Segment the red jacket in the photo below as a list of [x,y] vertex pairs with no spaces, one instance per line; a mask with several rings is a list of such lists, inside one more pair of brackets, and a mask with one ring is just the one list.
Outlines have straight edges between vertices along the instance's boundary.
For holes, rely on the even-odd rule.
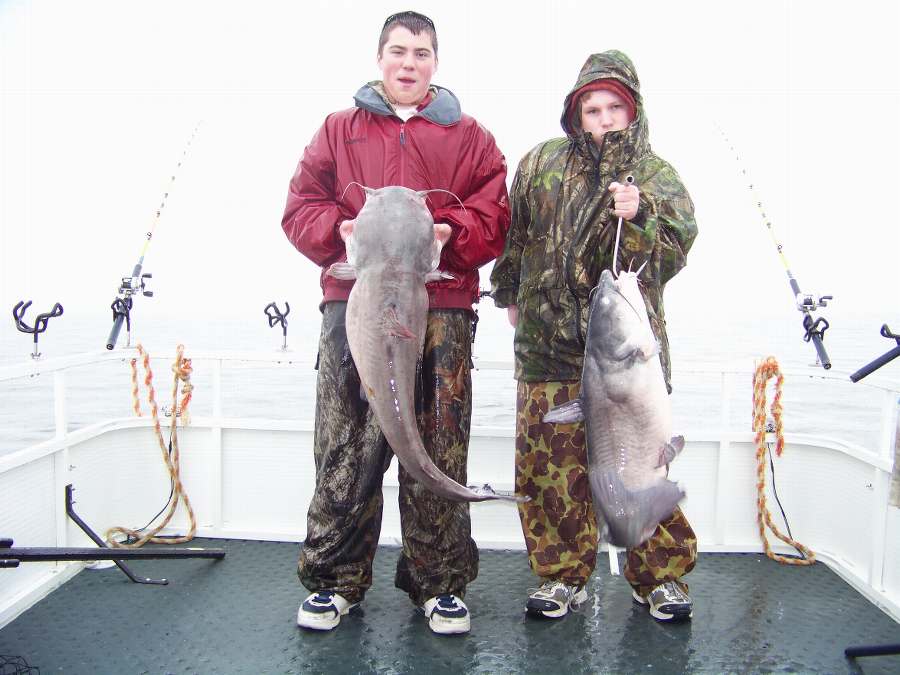
[[373,188],[396,185],[418,190],[438,188],[453,192],[464,203],[465,211],[451,195],[435,192],[426,198],[435,222],[450,224],[453,233],[442,251],[440,269],[451,273],[456,278],[427,284],[431,308],[470,308],[478,299],[479,283],[478,268],[502,253],[510,220],[506,179],[506,163],[491,134],[472,118],[461,113],[458,101],[447,89],[437,88],[437,95],[404,124],[372,86],[367,84],[355,96],[356,107],[329,115],[306,148],[290,184],[282,226],[288,238],[300,252],[322,268],[321,284],[324,294],[323,302],[347,300],[353,281],[335,279],[324,272],[331,263],[347,260],[345,248],[338,231],[341,221],[354,219],[364,203],[364,192],[350,182]]

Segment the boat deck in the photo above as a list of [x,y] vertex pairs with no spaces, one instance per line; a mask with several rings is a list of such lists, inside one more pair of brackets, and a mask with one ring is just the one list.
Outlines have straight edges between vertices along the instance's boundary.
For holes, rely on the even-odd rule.
[[403,593],[393,587],[393,573],[399,549],[380,547],[375,565],[375,581],[363,604],[330,633],[308,632],[295,627],[295,613],[305,593],[294,575],[297,544],[197,538],[191,546],[224,547],[228,553],[223,561],[195,559],[130,562],[135,573],[170,579],[167,587],[132,584],[119,569],[85,570],[0,630],[0,673],[30,672],[2,665],[17,657],[43,673],[409,673],[599,673],[769,672],[900,673],[900,656],[881,656],[847,660],[842,651],[848,645],[900,643],[900,626],[824,565],[788,568],[757,554],[701,554],[696,568],[687,578],[696,605],[692,622],[660,625],[631,601],[628,583],[601,568],[589,584],[590,599],[581,610],[559,621],[526,619],[522,611],[526,590],[536,584],[523,551],[482,550],[479,576],[465,597],[474,621],[468,636],[432,636]]

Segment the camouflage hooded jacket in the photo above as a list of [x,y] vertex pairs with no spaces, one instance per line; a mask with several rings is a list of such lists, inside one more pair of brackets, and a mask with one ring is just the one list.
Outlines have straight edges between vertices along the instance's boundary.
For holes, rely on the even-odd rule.
[[[617,266],[635,269],[649,260],[639,278],[651,323],[662,349],[661,358],[668,386],[671,373],[663,307],[663,287],[686,263],[686,255],[697,233],[692,201],[674,168],[652,152],[636,72],[629,58],[616,50],[590,56],[564,103],[561,123],[568,136],[540,143],[521,160],[514,180],[511,197],[512,220],[505,247],[492,272],[492,295],[498,307],[518,306],[518,321],[514,339],[516,379],[528,382],[577,380],[581,378],[590,290],[598,283],[601,270],[612,267],[617,221],[608,187],[613,180],[621,183],[631,174],[640,192],[639,210],[633,221],[623,221]],[[588,82],[613,77],[633,91],[637,114],[625,130],[606,133],[600,149],[581,128],[577,106],[570,119],[567,114],[573,95]]]

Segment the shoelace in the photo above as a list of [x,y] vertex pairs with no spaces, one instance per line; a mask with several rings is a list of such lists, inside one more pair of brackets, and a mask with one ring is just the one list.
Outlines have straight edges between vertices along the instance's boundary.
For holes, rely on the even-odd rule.
[[676,602],[685,603],[689,602],[689,598],[685,595],[679,586],[673,582],[668,582],[662,585],[662,589],[664,597],[667,602]]
[[539,588],[530,590],[530,595],[542,595],[550,599],[554,599],[555,591],[557,587],[561,588],[565,594],[568,601],[574,594],[572,590],[564,583],[557,581],[546,581]]
[[323,605],[332,604],[335,592],[331,591],[326,591],[324,592],[317,592],[316,596],[310,601],[315,604]]
[[456,596],[449,594],[444,595],[437,596],[437,604],[439,608],[450,610],[455,610],[460,608]]

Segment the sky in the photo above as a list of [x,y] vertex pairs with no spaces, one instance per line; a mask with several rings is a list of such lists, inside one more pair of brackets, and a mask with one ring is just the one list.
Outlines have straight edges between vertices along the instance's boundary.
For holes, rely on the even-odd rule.
[[[454,91],[464,108],[493,133],[510,166],[509,184],[520,157],[539,142],[558,135],[562,101],[588,54],[614,48],[627,52],[638,69],[654,150],[677,168],[694,201],[700,233],[685,269],[666,289],[667,312],[715,321],[735,312],[768,316],[794,312],[785,271],[755,203],[761,200],[803,292],[833,295],[832,313],[877,312],[900,327],[897,263],[900,241],[896,203],[900,185],[900,3],[806,1],[608,3],[554,0],[515,3],[464,0],[407,4],[329,0],[325,2],[32,2],[0,0],[0,310],[8,312],[17,301],[31,299],[39,312],[61,301],[69,315],[107,314],[121,277],[131,274],[164,193],[169,193],[144,263],[155,297],[135,300],[145,319],[180,317],[197,310],[209,316],[258,319],[267,302],[289,300],[296,317],[318,321],[318,269],[292,247],[279,227],[289,180],[308,141],[329,112],[352,106],[352,94],[365,82],[380,77],[375,61],[378,33],[387,14],[411,7],[432,17],[439,33],[439,68],[433,81]],[[482,309],[482,319],[502,321],[500,309]],[[488,287],[489,266],[482,271],[482,287]]]

